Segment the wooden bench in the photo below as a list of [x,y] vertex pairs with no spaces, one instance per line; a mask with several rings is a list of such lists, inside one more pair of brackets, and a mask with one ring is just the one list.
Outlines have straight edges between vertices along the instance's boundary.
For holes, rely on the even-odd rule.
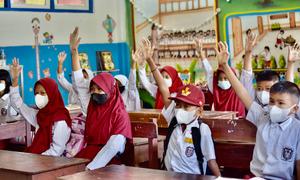
[[85,159],[72,158],[58,157],[46,156],[34,154],[18,152],[0,150],[0,180],[13,180],[11,179],[19,180],[53,180],[61,176],[72,174],[85,170],[85,164],[90,161]]
[[156,180],[171,180],[169,179],[176,180],[212,180],[217,178],[213,176],[204,176],[188,174],[178,173],[159,170],[148,169],[133,167],[122,166],[114,165],[113,165],[103,168],[91,171],[87,171],[71,175],[58,178],[60,180],[90,180],[94,179],[109,180],[113,179],[132,180],[147,180],[151,179]]

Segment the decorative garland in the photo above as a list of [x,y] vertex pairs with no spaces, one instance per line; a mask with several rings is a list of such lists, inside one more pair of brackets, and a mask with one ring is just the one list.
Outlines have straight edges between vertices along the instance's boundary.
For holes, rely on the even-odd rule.
[[198,26],[194,27],[184,28],[180,29],[170,28],[166,26],[163,26],[163,25],[153,21],[151,18],[146,16],[144,12],[138,7],[136,6],[135,1],[136,0],[130,0],[130,2],[134,8],[136,12],[142,16],[148,23],[154,24],[156,26],[160,29],[164,31],[176,32],[180,31],[183,32],[195,30],[201,29],[205,26],[209,24],[214,20],[215,16],[217,16],[221,11],[221,9],[219,8],[217,8],[212,17],[208,17],[203,23]]

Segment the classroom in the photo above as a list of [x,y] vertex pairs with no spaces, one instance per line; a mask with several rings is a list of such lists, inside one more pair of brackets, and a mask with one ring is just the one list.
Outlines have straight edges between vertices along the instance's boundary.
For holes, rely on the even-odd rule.
[[0,180],[65,180],[110,179],[131,180],[148,179],[163,180],[167,179],[182,180],[198,179],[209,180],[245,179],[256,180],[300,180],[300,1],[291,0],[71,0],[0,0],[0,116]]

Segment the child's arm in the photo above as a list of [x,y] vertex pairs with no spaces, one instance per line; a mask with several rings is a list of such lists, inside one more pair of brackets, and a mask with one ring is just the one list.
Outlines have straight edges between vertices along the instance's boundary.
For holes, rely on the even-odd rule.
[[70,48],[72,56],[72,69],[73,71],[77,71],[77,70],[81,69],[79,59],[78,51],[78,47],[80,43],[81,38],[79,36],[79,29],[77,26],[72,33],[71,32],[69,40],[70,42]]
[[129,83],[128,87],[129,93],[129,98],[133,100],[134,100],[135,108],[135,110],[137,110],[141,109],[141,106],[139,94],[136,82],[136,65],[138,57],[137,57],[138,55],[136,54],[140,53],[140,50],[137,50],[136,53],[133,53],[132,51],[132,61],[131,68],[129,76]]
[[228,64],[229,55],[227,43],[223,44],[224,43],[220,42],[218,44],[220,50],[216,49],[217,55],[217,59],[219,64],[223,69],[223,70],[231,84],[234,89],[236,93],[244,104],[247,109],[249,109],[253,101],[251,97],[247,91],[232,71]]
[[87,165],[87,169],[92,170],[96,169],[101,168],[107,165],[108,161],[109,163],[113,157],[116,156],[117,153],[123,153],[125,149],[126,139],[123,135],[119,134],[117,135],[112,135],[104,147],[100,150],[92,161]]
[[143,53],[148,63],[152,73],[158,86],[158,88],[160,92],[162,95],[165,108],[168,108],[171,103],[171,100],[169,99],[170,95],[170,92],[168,87],[165,82],[154,61],[152,57],[153,55],[153,47],[152,47],[150,42],[148,39],[144,39],[143,42]]
[[64,76],[63,66],[64,60],[65,62],[66,56],[67,56],[65,52],[60,52],[58,56],[58,62],[57,75],[57,79],[59,83],[63,88],[69,92],[72,90],[72,84],[69,82],[67,80]]
[[288,49],[288,62],[287,67],[286,80],[292,82],[294,82],[294,67],[295,61],[298,61],[300,59],[299,54],[300,56],[300,51],[299,49],[300,47],[296,42],[293,47],[289,46]]
[[38,111],[34,109],[29,107],[25,104],[24,104],[23,100],[20,95],[19,90],[18,81],[21,70],[21,67],[20,67],[17,59],[15,57],[13,60],[13,64],[11,65],[10,70],[12,78],[12,86],[10,89],[10,98],[12,105],[32,126],[37,127],[38,127],[37,122],[36,115]]
[[208,161],[208,165],[213,174],[213,175],[219,177],[217,176],[221,176],[220,170],[217,163],[215,159],[210,160]]
[[296,179],[299,180],[300,180],[300,160],[297,160],[296,163],[296,175],[297,173]]
[[204,70],[205,68],[206,76],[207,80],[208,88],[212,94],[213,90],[213,70],[210,64],[207,59],[203,50],[203,43],[202,39],[200,39],[195,41],[196,49],[198,55],[200,60],[202,63]]
[[248,91],[250,95],[252,98],[253,100],[255,97],[255,90],[253,86],[253,80],[254,78],[252,70],[252,62],[251,57],[252,59],[252,53],[253,49],[256,44],[257,35],[251,33],[251,35],[248,35],[246,39],[245,50],[245,56],[243,69],[241,75],[240,80],[243,85]]

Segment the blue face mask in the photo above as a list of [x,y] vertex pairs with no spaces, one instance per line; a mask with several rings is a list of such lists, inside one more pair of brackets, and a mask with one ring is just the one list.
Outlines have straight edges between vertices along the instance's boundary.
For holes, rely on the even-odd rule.
[[220,81],[219,79],[218,84],[218,85],[221,89],[226,90],[230,88],[231,86],[230,82],[228,80]]
[[0,83],[0,92],[4,91],[6,87],[5,88],[5,83]]

